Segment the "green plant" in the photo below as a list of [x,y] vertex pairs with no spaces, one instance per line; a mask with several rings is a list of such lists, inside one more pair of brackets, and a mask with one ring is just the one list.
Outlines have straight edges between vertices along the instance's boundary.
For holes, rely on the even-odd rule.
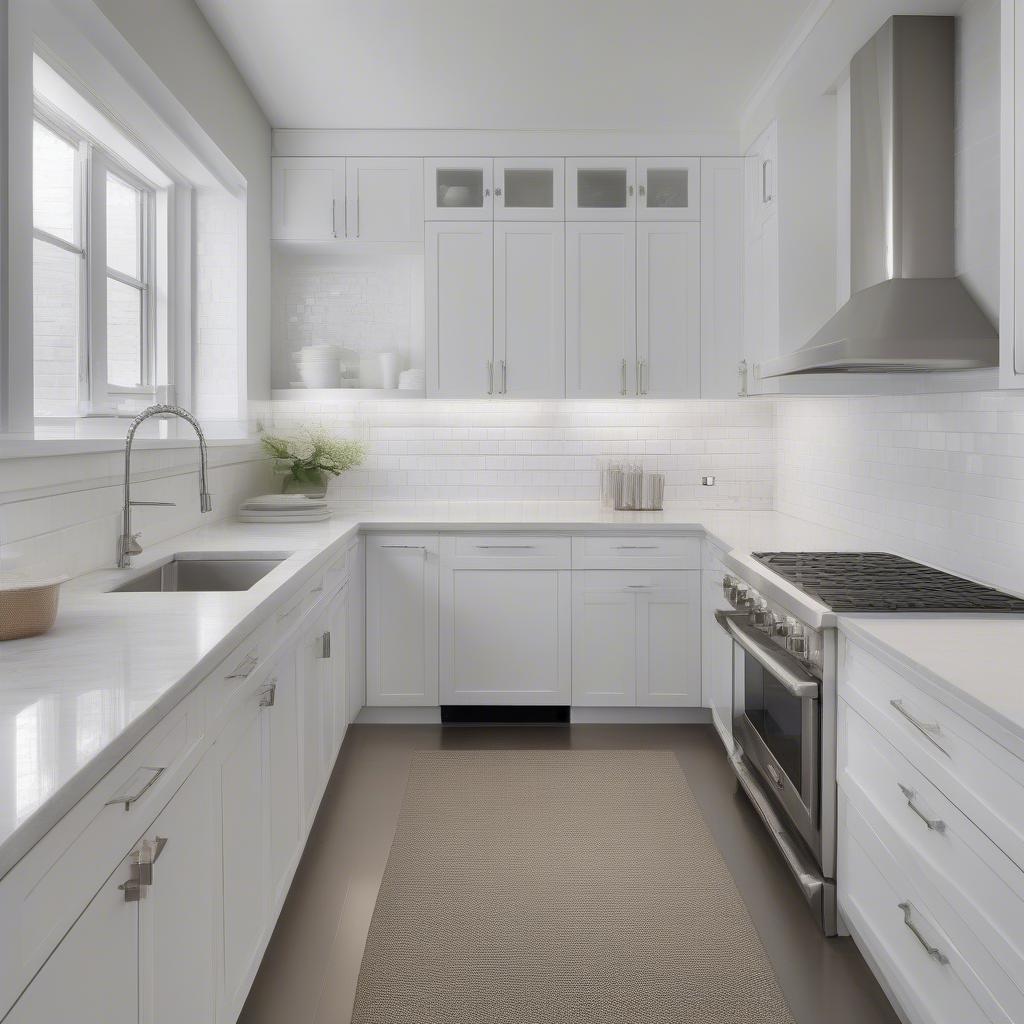
[[320,482],[324,473],[335,476],[362,463],[365,458],[365,447],[358,441],[332,437],[324,427],[299,427],[291,436],[263,434],[261,441],[264,451],[275,460],[277,473],[290,476],[299,483],[315,484]]

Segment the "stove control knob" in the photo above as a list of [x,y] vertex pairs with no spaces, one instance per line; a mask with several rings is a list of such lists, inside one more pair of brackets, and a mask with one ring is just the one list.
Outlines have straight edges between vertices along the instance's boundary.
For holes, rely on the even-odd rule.
[[753,607],[759,595],[754,591],[742,586],[738,588],[738,595],[735,603],[737,608],[744,611],[750,611]]
[[769,631],[771,617],[772,613],[768,609],[767,602],[762,598],[758,598],[752,608],[750,617],[753,624],[757,627],[765,631]]
[[793,654],[798,657],[805,657],[808,651],[808,638],[801,623],[795,621],[786,637],[786,647]]
[[770,612],[767,632],[774,637],[783,637],[786,635],[787,625],[784,617],[774,612]]
[[732,576],[727,574],[723,576],[722,583],[722,589],[724,595],[731,603],[734,599],[735,592],[739,582]]

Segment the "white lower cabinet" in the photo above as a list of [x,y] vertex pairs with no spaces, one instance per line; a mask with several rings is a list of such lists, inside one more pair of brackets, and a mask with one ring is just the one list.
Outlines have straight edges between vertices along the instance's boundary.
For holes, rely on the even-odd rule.
[[713,723],[729,753],[733,751],[732,717],[733,713],[733,643],[730,637],[719,625],[715,618],[716,610],[733,611],[722,591],[724,568],[716,561],[712,568],[705,568],[702,573],[701,654],[702,693],[704,706],[710,706]]
[[264,743],[262,713],[258,697],[248,694],[212,747],[218,818],[220,822],[220,842],[222,969],[219,1020],[233,1020],[240,1010],[258,965],[269,904],[268,893],[267,822],[264,777]]
[[333,727],[330,737],[328,775],[348,727],[348,683],[349,661],[348,654],[350,609],[349,604],[349,588],[347,584],[329,600],[326,614],[327,618],[328,647],[324,668],[328,676],[327,689],[331,704],[331,722]]
[[583,706],[698,706],[700,702],[700,573],[695,571],[618,572],[587,571],[573,573],[573,634],[572,703]]
[[267,776],[266,795],[268,809],[270,893],[271,904],[276,907],[283,899],[300,854],[304,822],[298,797],[300,789],[299,742],[298,722],[299,706],[295,651],[289,647],[271,668],[270,683],[274,687],[273,704],[264,710]]
[[205,759],[191,774],[146,834],[159,852],[153,864],[153,885],[140,905],[140,1020],[145,1024],[177,1024],[184,1021],[204,1022],[213,1019],[216,1000],[214,878],[211,869],[215,864],[214,819],[211,795],[211,762]]
[[569,538],[551,538],[498,536],[469,538],[443,537],[440,578],[440,704],[487,705],[569,705],[571,698],[571,550]]
[[135,1024],[139,1019],[138,941],[139,903],[126,903],[120,886],[129,879],[131,854],[119,865],[36,976],[5,1019],[5,1024],[51,1024],[55,1022],[74,1021],[84,1024]]
[[299,692],[299,736],[302,804],[304,826],[308,829],[315,815],[326,779],[327,767],[327,753],[324,748],[325,717],[330,724],[333,732],[332,706],[329,702],[327,675],[323,667],[327,629],[327,616],[321,613],[300,633],[296,663]]
[[432,706],[438,703],[438,542],[436,534],[368,536],[366,542],[366,706]]

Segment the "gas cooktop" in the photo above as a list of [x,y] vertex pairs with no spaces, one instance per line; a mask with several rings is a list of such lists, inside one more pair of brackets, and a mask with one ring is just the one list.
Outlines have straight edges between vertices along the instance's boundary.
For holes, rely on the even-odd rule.
[[1024,600],[918,563],[885,552],[754,552],[753,557],[789,582],[837,612],[969,612],[1024,613]]

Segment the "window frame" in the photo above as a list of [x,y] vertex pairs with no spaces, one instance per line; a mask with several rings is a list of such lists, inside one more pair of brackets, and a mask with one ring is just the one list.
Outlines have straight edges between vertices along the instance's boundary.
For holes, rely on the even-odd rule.
[[[79,246],[35,226],[33,217],[33,238],[73,253],[83,260],[79,291],[78,411],[75,415],[110,415],[121,401],[133,398],[154,400],[158,390],[157,199],[161,189],[37,94],[33,104],[33,131],[35,121],[77,148],[75,189]],[[138,387],[110,384],[107,371],[107,281],[112,279],[140,291],[141,313],[140,364],[144,383]],[[106,190],[108,173],[140,192],[140,278],[135,278],[109,266],[106,257]]]

